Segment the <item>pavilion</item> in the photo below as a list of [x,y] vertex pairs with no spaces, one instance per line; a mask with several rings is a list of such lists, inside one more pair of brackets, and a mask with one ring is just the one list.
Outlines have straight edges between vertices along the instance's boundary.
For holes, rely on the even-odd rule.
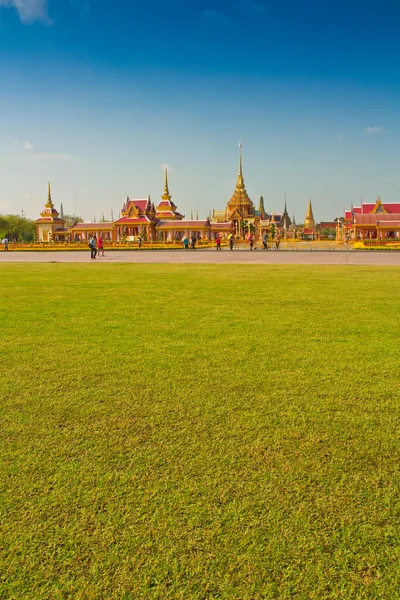
[[345,231],[354,239],[371,239],[400,238],[400,203],[383,203],[379,195],[375,203],[363,203],[358,207],[353,207],[349,210],[345,211],[344,222]]

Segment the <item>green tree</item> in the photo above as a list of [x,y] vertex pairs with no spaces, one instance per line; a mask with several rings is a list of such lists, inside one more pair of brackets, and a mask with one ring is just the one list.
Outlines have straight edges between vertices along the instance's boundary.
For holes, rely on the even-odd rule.
[[33,241],[35,233],[35,224],[32,220],[16,215],[6,215],[4,216],[0,216],[0,236],[2,239],[6,237],[10,240],[14,240],[21,242],[23,241],[28,242]]
[[63,218],[64,218],[67,227],[70,227],[76,223],[82,223],[83,221],[83,219],[74,215],[71,215],[65,214]]
[[335,237],[336,235],[336,229],[334,228],[322,228],[320,232],[321,235],[329,237]]
[[271,235],[272,241],[275,237],[276,233],[276,227],[275,223],[272,223],[269,230]]

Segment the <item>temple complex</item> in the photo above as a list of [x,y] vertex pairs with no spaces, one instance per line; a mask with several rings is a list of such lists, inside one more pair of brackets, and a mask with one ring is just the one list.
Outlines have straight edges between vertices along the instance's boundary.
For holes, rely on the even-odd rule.
[[[186,219],[178,210],[170,195],[167,168],[164,173],[164,189],[160,201],[156,206],[150,197],[137,199],[127,196],[122,206],[120,214],[116,220],[95,222],[76,222],[68,228],[64,220],[55,209],[51,199],[50,182],[48,189],[48,198],[40,217],[36,222],[37,240],[44,243],[54,241],[87,242],[93,234],[107,241],[114,242],[134,241],[139,238],[152,242],[158,241],[171,242],[193,237],[199,240],[211,240],[217,237],[226,238],[231,234],[240,239],[247,239],[251,234],[256,239],[269,232],[287,238],[297,237],[297,231],[303,238],[314,239],[318,235],[310,198],[303,228],[298,230],[294,220],[289,217],[285,193],[283,213],[277,215],[273,209],[270,215],[265,208],[264,199],[261,194],[257,210],[249,195],[244,184],[243,169],[242,142],[239,146],[239,166],[235,189],[223,210],[215,210],[204,219],[199,219],[197,210],[195,218]],[[375,208],[372,212],[386,214],[389,210]],[[354,208],[353,214],[358,214]]]

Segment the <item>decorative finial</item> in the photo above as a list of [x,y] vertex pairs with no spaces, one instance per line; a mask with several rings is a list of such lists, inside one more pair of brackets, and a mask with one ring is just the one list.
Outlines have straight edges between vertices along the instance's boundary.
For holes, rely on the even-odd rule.
[[191,209],[190,215],[190,219],[193,220],[193,212]]
[[52,201],[51,196],[51,192],[50,181],[48,181],[48,202],[51,203]]
[[239,146],[239,175],[242,175],[242,139],[240,139]]
[[165,195],[169,195],[168,182],[168,171],[166,167],[165,169],[164,186],[164,193]]
[[61,202],[60,207],[60,216],[62,220],[64,217],[63,209],[63,205]]
[[111,220],[113,223],[114,220],[113,209],[111,209]]
[[196,210],[196,220],[199,220],[199,217],[198,210]]

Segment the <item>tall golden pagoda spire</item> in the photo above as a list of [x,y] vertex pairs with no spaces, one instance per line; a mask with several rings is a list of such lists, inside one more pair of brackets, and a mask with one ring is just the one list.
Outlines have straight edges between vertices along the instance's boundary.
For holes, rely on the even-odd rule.
[[182,220],[184,216],[177,212],[177,206],[173,203],[172,198],[169,192],[168,181],[168,173],[166,168],[164,171],[164,192],[162,196],[160,201],[155,209],[156,214],[155,215],[157,219],[162,220]]
[[50,180],[48,183],[48,197],[46,205],[47,208],[54,208],[54,206],[52,202],[51,193]]
[[48,182],[48,195],[44,210],[40,213],[41,217],[48,218],[50,217],[59,221],[60,221],[64,222],[63,218],[59,219],[59,214],[57,210],[56,210],[52,201],[51,195],[51,191],[50,182]]
[[163,200],[171,201],[171,196],[169,192],[168,181],[168,173],[167,168],[165,168],[164,181],[164,193],[162,197]]
[[307,214],[306,215],[304,223],[304,228],[306,228],[315,230],[316,228],[315,220],[313,214],[311,200],[311,193],[309,197],[309,198]]
[[228,219],[230,219],[232,214],[237,210],[239,211],[243,219],[246,219],[254,215],[254,206],[246,191],[243,177],[242,162],[242,142],[240,139],[239,148],[239,170],[235,190],[231,198],[227,204],[226,210]]

